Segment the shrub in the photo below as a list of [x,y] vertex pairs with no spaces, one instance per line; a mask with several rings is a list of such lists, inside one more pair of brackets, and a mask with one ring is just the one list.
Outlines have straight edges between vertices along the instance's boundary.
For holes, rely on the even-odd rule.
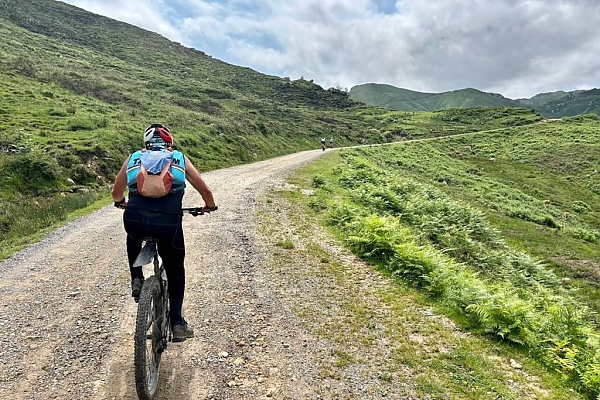
[[70,178],[77,183],[83,185],[91,183],[96,182],[97,179],[96,174],[93,170],[86,166],[82,164],[75,164],[71,169],[70,174]]
[[587,203],[578,200],[578,201],[573,202],[572,207],[573,211],[580,213],[585,213],[591,210],[591,208]]
[[26,194],[33,194],[42,195],[46,193],[56,191],[63,176],[63,170],[53,158],[46,154],[40,151],[24,154],[20,154],[10,157],[4,165],[4,173],[12,177],[16,189]]
[[327,208],[327,202],[323,199],[317,196],[311,196],[311,197],[308,203],[309,207],[315,211],[318,211],[323,210]]
[[29,57],[20,56],[15,59],[11,62],[11,67],[17,71],[21,74],[28,77],[36,77],[37,73],[37,69],[34,63]]
[[600,231],[591,229],[588,229],[580,227],[576,227],[568,226],[563,229],[563,232],[568,235],[576,238],[581,239],[587,242],[596,242],[600,237]]
[[47,113],[50,116],[65,117],[68,115],[65,111],[57,110],[53,108],[50,108]]
[[64,151],[59,151],[55,156],[55,158],[59,165],[65,168],[70,169],[74,166],[81,163],[81,159],[73,153],[69,152],[62,150]]
[[313,181],[312,183],[314,188],[321,188],[325,186],[326,185],[326,181],[324,176],[320,174],[318,175],[313,176]]

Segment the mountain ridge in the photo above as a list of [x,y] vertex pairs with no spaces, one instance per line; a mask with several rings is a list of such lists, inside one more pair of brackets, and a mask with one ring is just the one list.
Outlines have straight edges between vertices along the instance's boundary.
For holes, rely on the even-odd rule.
[[529,108],[538,112],[547,118],[557,118],[592,113],[600,115],[600,89],[549,92],[541,93],[529,98],[510,99],[498,93],[485,92],[474,88],[467,88],[437,93],[420,92],[379,83],[365,83],[351,88],[349,92],[349,98],[354,101],[398,111],[438,111],[453,108],[492,107],[510,107]]

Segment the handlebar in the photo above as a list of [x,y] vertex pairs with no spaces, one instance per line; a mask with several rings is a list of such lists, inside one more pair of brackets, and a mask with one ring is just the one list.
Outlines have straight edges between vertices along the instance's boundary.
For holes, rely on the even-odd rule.
[[203,214],[212,212],[218,210],[218,206],[214,206],[216,207],[186,207],[182,208],[182,213],[187,213],[193,216],[203,215]]
[[[213,207],[183,207],[181,210],[183,214],[187,213],[193,216],[204,215],[205,213],[209,213],[218,210],[218,205]],[[124,200],[120,202],[114,202],[114,206],[117,208],[124,209],[127,207],[127,203],[124,198]]]

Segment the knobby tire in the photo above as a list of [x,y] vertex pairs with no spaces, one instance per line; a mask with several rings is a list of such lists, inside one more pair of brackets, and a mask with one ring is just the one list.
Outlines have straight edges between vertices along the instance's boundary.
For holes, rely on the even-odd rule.
[[156,393],[158,387],[159,367],[162,349],[162,337],[159,324],[157,320],[161,313],[160,288],[159,283],[155,276],[151,276],[145,280],[141,290],[138,306],[134,339],[134,358],[136,390],[140,400],[152,400]]

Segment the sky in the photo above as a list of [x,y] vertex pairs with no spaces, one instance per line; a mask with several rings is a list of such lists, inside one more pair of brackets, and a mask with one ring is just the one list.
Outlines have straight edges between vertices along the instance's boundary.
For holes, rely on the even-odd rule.
[[415,91],[436,93],[469,87],[500,94],[513,99],[531,97],[538,93],[567,90],[600,88],[600,1],[596,0],[126,0],[62,0],[72,5],[161,34],[171,40],[199,50],[228,63],[251,68],[262,73],[283,77],[311,79],[324,88],[334,87],[347,89],[363,83],[383,83]]

